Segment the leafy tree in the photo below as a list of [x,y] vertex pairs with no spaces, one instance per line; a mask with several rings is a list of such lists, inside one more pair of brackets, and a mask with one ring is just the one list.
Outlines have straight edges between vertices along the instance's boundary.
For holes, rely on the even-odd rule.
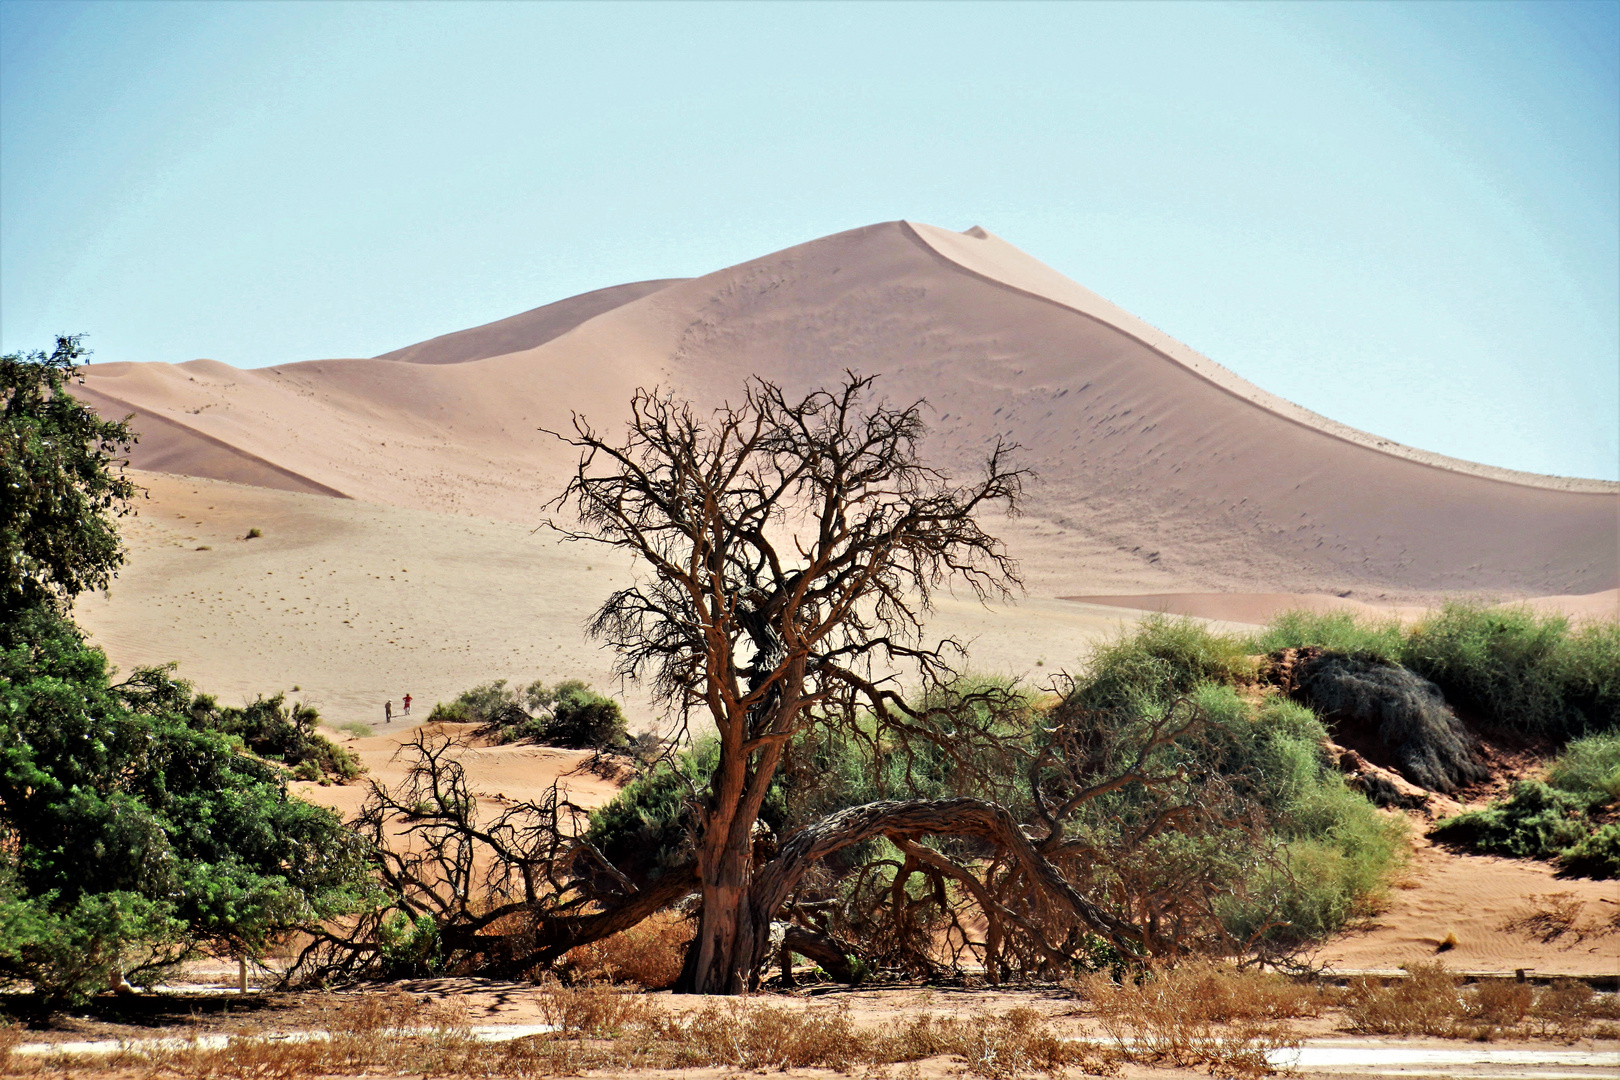
[[10,614],[48,599],[62,605],[88,589],[105,587],[123,561],[115,519],[131,512],[127,505],[140,489],[123,475],[121,457],[137,439],[125,422],[105,420],[67,391],[87,351],[80,335],[58,337],[53,353],[8,354],[0,358],[0,393],[4,397],[0,420],[0,554],[0,614]]
[[289,797],[281,767],[240,752],[226,734],[194,726],[191,688],[162,669],[140,669],[126,683],[111,684],[105,656],[49,605],[40,605],[0,628],[0,867],[0,972],[32,980],[48,1001],[72,1001],[103,987],[113,972],[136,977],[159,970],[203,947],[252,954],[279,935],[349,909],[361,901],[369,888],[360,843],[332,811]]
[[142,669],[115,686],[105,655],[88,644],[66,614],[77,594],[106,585],[124,560],[115,523],[139,489],[122,475],[120,456],[135,440],[126,423],[103,420],[68,391],[84,351],[77,336],[58,338],[54,352],[0,357],[4,412],[0,416],[0,702],[0,974],[30,980],[48,1005],[77,1000],[107,985],[110,977],[149,975],[205,947],[253,954],[279,935],[361,905],[371,887],[360,841],[332,812],[289,797],[282,768],[241,751],[243,738],[278,725],[297,737],[310,725],[282,715],[279,699],[238,710],[219,710],[164,668]]

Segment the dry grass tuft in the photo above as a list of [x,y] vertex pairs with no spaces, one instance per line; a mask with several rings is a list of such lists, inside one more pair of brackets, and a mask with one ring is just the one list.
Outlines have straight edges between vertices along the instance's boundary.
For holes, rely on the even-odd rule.
[[648,989],[663,989],[674,983],[681,971],[686,948],[694,933],[693,922],[673,913],[665,912],[653,916],[627,930],[590,944],[573,949],[567,954],[566,961],[572,974],[590,981],[633,984]]

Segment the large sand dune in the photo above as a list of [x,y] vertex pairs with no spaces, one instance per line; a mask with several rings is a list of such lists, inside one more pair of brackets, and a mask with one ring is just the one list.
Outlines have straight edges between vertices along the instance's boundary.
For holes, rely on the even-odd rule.
[[[800,389],[833,381],[845,366],[882,375],[881,389],[894,400],[927,397],[935,413],[931,452],[954,469],[969,469],[995,436],[1017,440],[1037,474],[1024,519],[1007,527],[1036,595],[1274,592],[1346,595],[1371,602],[1425,602],[1446,593],[1483,592],[1505,597],[1591,593],[1620,586],[1620,484],[1542,477],[1445,459],[1355,431],[1273,398],[989,234],[893,222],[834,235],[692,280],[624,286],[641,296],[606,290],[505,321],[541,323],[542,343],[498,356],[474,356],[528,338],[483,327],[369,360],[326,360],[242,372],[215,362],[95,365],[87,374],[93,401],[134,412],[147,437],[134,461],[164,471],[344,495],[367,502],[533,524],[572,457],[539,427],[562,428],[576,410],[603,426],[616,425],[635,386],[667,384],[710,404],[732,395],[754,373]],[[606,309],[546,336],[595,304]]]

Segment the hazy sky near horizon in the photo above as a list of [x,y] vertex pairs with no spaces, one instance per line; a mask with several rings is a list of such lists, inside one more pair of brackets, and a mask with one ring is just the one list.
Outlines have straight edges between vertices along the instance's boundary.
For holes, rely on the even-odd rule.
[[374,354],[606,285],[646,278],[699,275],[832,232],[902,217],[962,230],[977,223],[1268,390],[1353,426],[1441,453],[1532,471],[1620,479],[1620,3],[893,4],[0,3],[0,350],[47,348],[54,333],[87,332],[98,361],[212,358],[239,366]]

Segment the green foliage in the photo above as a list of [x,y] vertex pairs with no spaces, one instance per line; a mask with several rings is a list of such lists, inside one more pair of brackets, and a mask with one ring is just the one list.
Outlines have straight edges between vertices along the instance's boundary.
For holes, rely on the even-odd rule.
[[618,702],[594,692],[587,683],[569,679],[549,687],[539,679],[521,690],[507,686],[506,680],[498,680],[464,691],[454,702],[436,704],[428,721],[480,724],[479,735],[503,743],[524,742],[578,749],[618,749],[628,744],[627,726]]
[[1249,647],[1254,653],[1273,654],[1285,649],[1320,648],[1327,651],[1390,663],[1399,663],[1403,654],[1403,639],[1399,622],[1394,620],[1371,619],[1346,611],[1320,613],[1301,610],[1282,612],[1250,642]]
[[31,980],[50,1001],[71,1001],[102,987],[114,970],[138,978],[202,944],[254,953],[280,934],[355,908],[371,888],[358,840],[331,811],[289,797],[278,767],[241,752],[229,736],[193,716],[191,688],[162,669],[144,669],[123,684],[111,685],[106,660],[52,607],[41,605],[0,622],[0,885],[7,893],[0,936],[0,973]]
[[1440,685],[1450,699],[1478,711],[1485,720],[1499,728],[1525,735],[1564,739],[1591,732],[1620,729],[1620,622],[1590,622],[1574,628],[1562,615],[1541,616],[1525,608],[1499,608],[1452,602],[1413,629],[1403,646],[1401,663]]
[[1620,799],[1620,730],[1591,735],[1572,741],[1549,770],[1547,780],[1549,785],[1564,791],[1587,795],[1596,803]]
[[1599,826],[1592,816],[1620,796],[1620,732],[1608,732],[1572,741],[1549,769],[1546,783],[1527,779],[1516,784],[1507,799],[1439,823],[1430,834],[1440,840],[1484,852],[1557,861],[1565,874],[1601,878],[1620,876],[1620,828],[1613,822]]
[[[719,742],[710,737],[676,753],[625,787],[614,799],[591,814],[586,838],[633,880],[646,884],[690,858],[695,822],[693,804],[713,771],[719,755]],[[761,816],[776,828],[782,823],[780,798],[769,798]]]
[[423,913],[413,920],[401,912],[395,910],[381,926],[378,943],[382,961],[379,977],[386,979],[429,978],[442,975],[446,967],[446,954],[438,922],[431,914]]
[[1562,872],[1569,875],[1603,879],[1620,878],[1620,823],[1609,822],[1559,853],[1558,859]]
[[256,755],[294,767],[296,779],[314,780],[329,776],[343,781],[356,778],[365,770],[352,755],[317,732],[320,719],[317,710],[307,704],[288,703],[280,692],[269,698],[260,696],[244,707],[220,707],[212,695],[198,694],[187,709],[195,727],[212,729],[237,738]]
[[85,590],[105,587],[124,560],[114,519],[130,512],[126,504],[140,490],[123,476],[120,458],[136,440],[125,422],[105,421],[67,391],[86,352],[79,336],[58,337],[53,353],[8,354],[0,358],[0,500],[0,616],[8,616],[45,601],[63,605]]
[[1464,813],[1437,823],[1430,835],[1445,842],[1466,846],[1480,852],[1523,858],[1551,858],[1585,838],[1592,829],[1586,817],[1587,799],[1580,795],[1558,790],[1536,780],[1521,780],[1514,785],[1507,800],[1495,802],[1485,809]]
[[1150,702],[1162,702],[1190,692],[1203,683],[1236,683],[1254,679],[1257,665],[1248,657],[1243,640],[1212,633],[1199,621],[1155,614],[1142,619],[1132,633],[1101,649],[1090,658],[1084,674],[1069,696],[1073,704],[1096,709],[1142,709]]

